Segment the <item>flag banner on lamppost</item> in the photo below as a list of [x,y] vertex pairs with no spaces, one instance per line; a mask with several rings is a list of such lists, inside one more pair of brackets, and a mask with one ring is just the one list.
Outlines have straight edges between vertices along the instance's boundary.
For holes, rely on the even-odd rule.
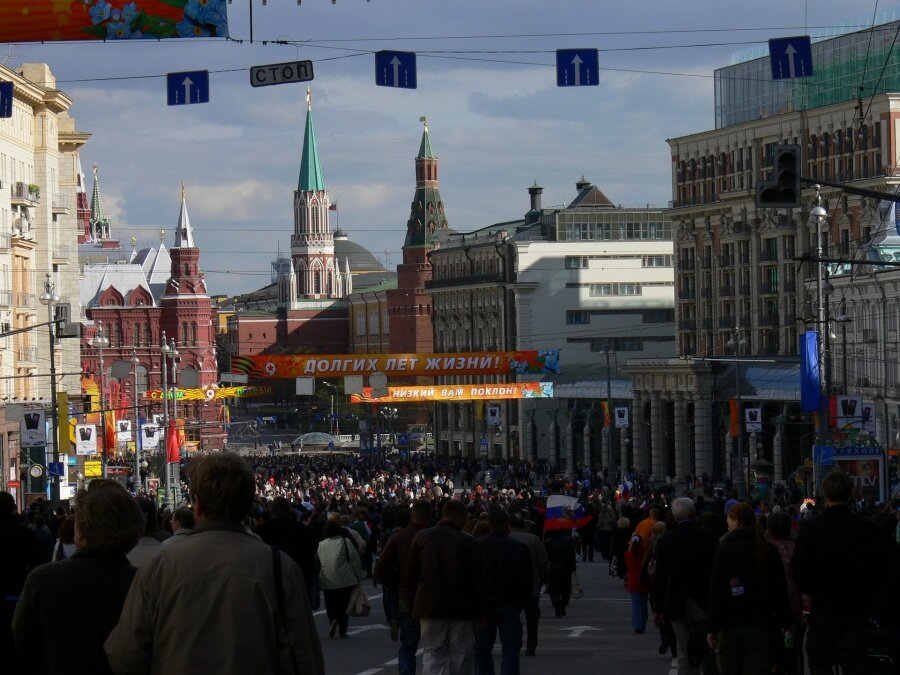
[[113,456],[116,456],[117,444],[117,436],[114,411],[108,410],[104,415],[104,439],[107,452]]
[[76,442],[76,454],[84,456],[89,455],[93,455],[97,453],[97,441],[96,426],[89,424],[77,424],[75,428]]
[[45,414],[44,409],[26,409],[22,416],[22,421],[20,427],[20,447],[42,447],[46,446],[47,440]]
[[762,417],[762,409],[758,407],[754,408],[749,408],[745,409],[745,428],[748,433],[760,432],[763,430]]
[[116,422],[116,430],[117,442],[121,444],[129,442],[132,438],[131,431],[132,433],[132,421],[127,419],[123,419]]
[[629,427],[629,411],[627,407],[616,407],[614,411],[615,415],[615,428],[620,429]]
[[144,424],[141,428],[141,441],[143,450],[152,450],[157,448],[159,444],[160,435],[159,427],[155,424]]

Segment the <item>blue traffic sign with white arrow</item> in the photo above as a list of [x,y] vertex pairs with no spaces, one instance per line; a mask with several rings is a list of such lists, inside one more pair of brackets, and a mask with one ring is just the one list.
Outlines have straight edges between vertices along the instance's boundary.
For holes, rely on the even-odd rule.
[[384,50],[376,53],[376,85],[380,86],[417,89],[416,62],[416,54],[412,52],[407,52]]
[[168,106],[204,103],[209,102],[209,72],[205,71],[190,71],[167,74]]
[[579,86],[595,86],[599,84],[599,58],[597,49],[564,49],[556,51],[557,83],[558,87]]
[[783,38],[769,39],[769,52],[772,70],[772,76],[774,80],[813,76],[813,63],[810,37],[806,35]]
[[13,89],[13,82],[0,82],[0,118],[8,118],[12,117]]

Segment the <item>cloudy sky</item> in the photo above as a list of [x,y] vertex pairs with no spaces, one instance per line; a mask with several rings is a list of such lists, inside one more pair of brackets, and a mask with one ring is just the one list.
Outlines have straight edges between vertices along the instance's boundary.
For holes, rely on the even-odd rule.
[[[84,169],[98,163],[105,204],[116,235],[126,244],[132,235],[149,244],[164,227],[172,244],[182,181],[187,183],[189,208],[211,293],[235,294],[268,284],[270,262],[278,249],[288,251],[305,116],[305,83],[250,88],[249,67],[308,58],[314,61],[313,110],[321,162],[330,198],[339,204],[337,224],[381,259],[397,265],[414,188],[414,161],[421,135],[420,115],[427,115],[433,146],[440,159],[440,184],[450,226],[461,231],[519,217],[528,209],[527,187],[536,181],[544,187],[544,206],[562,204],[575,196],[574,183],[584,176],[621,205],[665,205],[671,197],[667,139],[714,127],[712,71],[730,63],[735,52],[764,44],[769,37],[793,35],[844,24],[893,7],[868,0],[754,0],[750,2],[643,0],[622,3],[597,0],[306,0],[301,5],[291,0],[236,0],[228,6],[231,36],[242,41],[186,40],[11,45],[0,50],[0,61],[11,68],[29,62],[46,61],[75,104],[72,113],[79,129],[93,135],[81,154]],[[557,88],[554,68],[556,48],[600,48],[601,81],[597,87]],[[400,90],[375,86],[373,52],[383,48],[418,53],[418,90]],[[210,70],[211,101],[207,105],[166,106],[165,72]],[[253,3],[253,45],[250,41],[249,2]],[[295,41],[299,46],[262,43],[271,40]]]

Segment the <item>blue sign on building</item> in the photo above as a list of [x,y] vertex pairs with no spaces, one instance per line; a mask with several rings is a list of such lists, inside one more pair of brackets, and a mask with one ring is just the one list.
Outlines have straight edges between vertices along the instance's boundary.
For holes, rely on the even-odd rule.
[[769,50],[772,72],[773,80],[790,79],[801,77],[811,77],[813,73],[813,63],[810,37],[806,35],[792,37],[769,39]]
[[416,61],[416,54],[412,52],[407,52],[385,50],[375,53],[376,67],[376,85],[381,86],[413,89],[417,88]]
[[13,89],[13,82],[0,82],[0,118],[8,118],[12,117]]
[[190,71],[167,74],[168,106],[204,103],[209,102],[209,72],[205,71]]
[[828,466],[832,465],[833,461],[833,452],[834,448],[830,446],[814,446],[814,463],[819,465]]
[[581,86],[595,86],[599,84],[599,59],[597,49],[564,49],[556,51],[557,83],[558,87]]

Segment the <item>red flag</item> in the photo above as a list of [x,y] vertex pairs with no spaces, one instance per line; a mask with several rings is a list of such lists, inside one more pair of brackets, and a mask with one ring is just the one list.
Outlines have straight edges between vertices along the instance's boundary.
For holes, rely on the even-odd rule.
[[336,211],[337,209],[337,204],[336,202],[332,202],[329,207],[329,210],[332,211]]
[[730,419],[729,424],[729,435],[736,438],[740,433],[740,410],[737,399],[729,400]]
[[107,411],[105,414],[104,426],[103,430],[106,450],[107,450],[108,456],[115,457],[117,454],[117,436],[115,428],[115,415],[114,411]]
[[172,463],[179,462],[180,458],[180,451],[177,428],[174,420],[170,420],[167,432],[167,462]]

